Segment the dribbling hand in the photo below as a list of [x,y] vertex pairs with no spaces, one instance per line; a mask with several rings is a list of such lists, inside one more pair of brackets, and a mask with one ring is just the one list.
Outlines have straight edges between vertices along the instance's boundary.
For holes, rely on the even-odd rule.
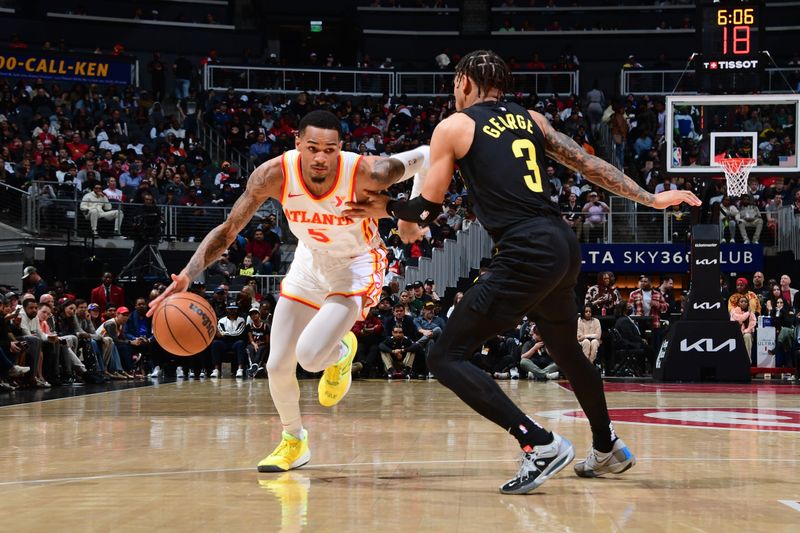
[[186,291],[192,280],[186,275],[182,273],[180,274],[171,274],[172,283],[165,289],[163,293],[149,303],[149,308],[146,314],[147,317],[151,317],[163,300],[172,294]]
[[669,190],[656,194],[652,206],[657,209],[664,209],[670,206],[685,203],[691,206],[700,206],[702,202],[693,192],[685,190]]

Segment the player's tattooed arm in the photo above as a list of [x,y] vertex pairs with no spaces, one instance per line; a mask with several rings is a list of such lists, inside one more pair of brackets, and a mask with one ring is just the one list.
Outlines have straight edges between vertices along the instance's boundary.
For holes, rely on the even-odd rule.
[[614,166],[602,159],[588,153],[572,139],[566,135],[555,130],[551,127],[545,134],[547,154],[564,165],[579,172],[591,182],[596,184],[611,192],[648,206],[652,206],[654,201],[654,195],[641,187],[636,182]]
[[544,116],[535,112],[530,112],[532,117],[543,132],[545,137],[547,155],[564,165],[579,172],[591,182],[596,184],[611,192],[648,206],[652,206],[655,198],[653,194],[640,187],[636,182],[614,166],[600,158],[589,154],[571,138],[555,130]]
[[248,179],[245,191],[237,200],[233,206],[226,220],[207,234],[183,271],[190,279],[194,279],[221,256],[222,252],[232,243],[238,234],[249,222],[253,216],[266,199],[270,197],[280,199],[284,178],[281,163],[282,158],[277,157],[262,164],[253,171]]
[[403,177],[405,170],[403,163],[396,159],[389,157],[370,157],[371,167],[368,174],[369,182],[375,189],[380,190],[385,189],[397,182]]

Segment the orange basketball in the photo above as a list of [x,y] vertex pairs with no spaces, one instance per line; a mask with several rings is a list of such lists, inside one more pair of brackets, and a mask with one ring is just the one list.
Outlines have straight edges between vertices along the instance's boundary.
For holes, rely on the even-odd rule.
[[217,325],[216,315],[207,300],[197,294],[186,292],[182,292],[168,296],[154,312],[152,326],[154,335],[159,345],[169,353],[179,356],[190,356],[198,353],[207,347],[213,340]]

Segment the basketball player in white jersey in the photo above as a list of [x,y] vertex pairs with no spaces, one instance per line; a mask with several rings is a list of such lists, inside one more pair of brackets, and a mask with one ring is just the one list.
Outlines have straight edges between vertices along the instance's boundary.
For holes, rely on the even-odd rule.
[[351,364],[356,351],[356,338],[350,331],[353,324],[378,302],[386,266],[386,254],[375,219],[350,218],[342,215],[347,203],[365,198],[364,190],[379,191],[423,171],[428,151],[426,146],[389,157],[362,156],[341,150],[341,127],[338,117],[327,111],[312,111],[300,121],[295,149],[261,165],[250,175],[245,192],[236,202],[227,220],[208,234],[182,272],[172,276],[173,283],[150,306],[150,315],[167,295],[186,290],[191,282],[223,253],[267,198],[275,198],[281,202],[291,230],[299,239],[294,261],[281,286],[281,295],[274,314],[268,363],[270,392],[283,424],[282,441],[273,452],[258,464],[260,472],[278,472],[300,467],[310,460],[307,431],[303,428],[299,404],[299,387],[295,373],[297,363],[310,372],[325,371],[318,386],[319,402],[326,407],[336,405],[350,389]]

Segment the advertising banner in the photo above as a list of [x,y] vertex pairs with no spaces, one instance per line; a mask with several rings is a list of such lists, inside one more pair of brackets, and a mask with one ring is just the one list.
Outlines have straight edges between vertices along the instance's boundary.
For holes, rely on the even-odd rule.
[[134,80],[133,58],[90,54],[58,53],[42,51],[30,51],[22,49],[6,49],[0,51],[0,76],[23,78],[41,78],[51,80],[57,80],[96,83],[131,84]]
[[[645,273],[646,272],[666,272],[673,273],[688,272],[690,268],[690,249],[688,244],[658,244],[624,243],[626,244],[582,244],[582,271],[587,272],[604,271]],[[763,269],[763,247],[755,244],[729,244],[725,243],[720,245],[719,264],[721,272],[750,272]]]

